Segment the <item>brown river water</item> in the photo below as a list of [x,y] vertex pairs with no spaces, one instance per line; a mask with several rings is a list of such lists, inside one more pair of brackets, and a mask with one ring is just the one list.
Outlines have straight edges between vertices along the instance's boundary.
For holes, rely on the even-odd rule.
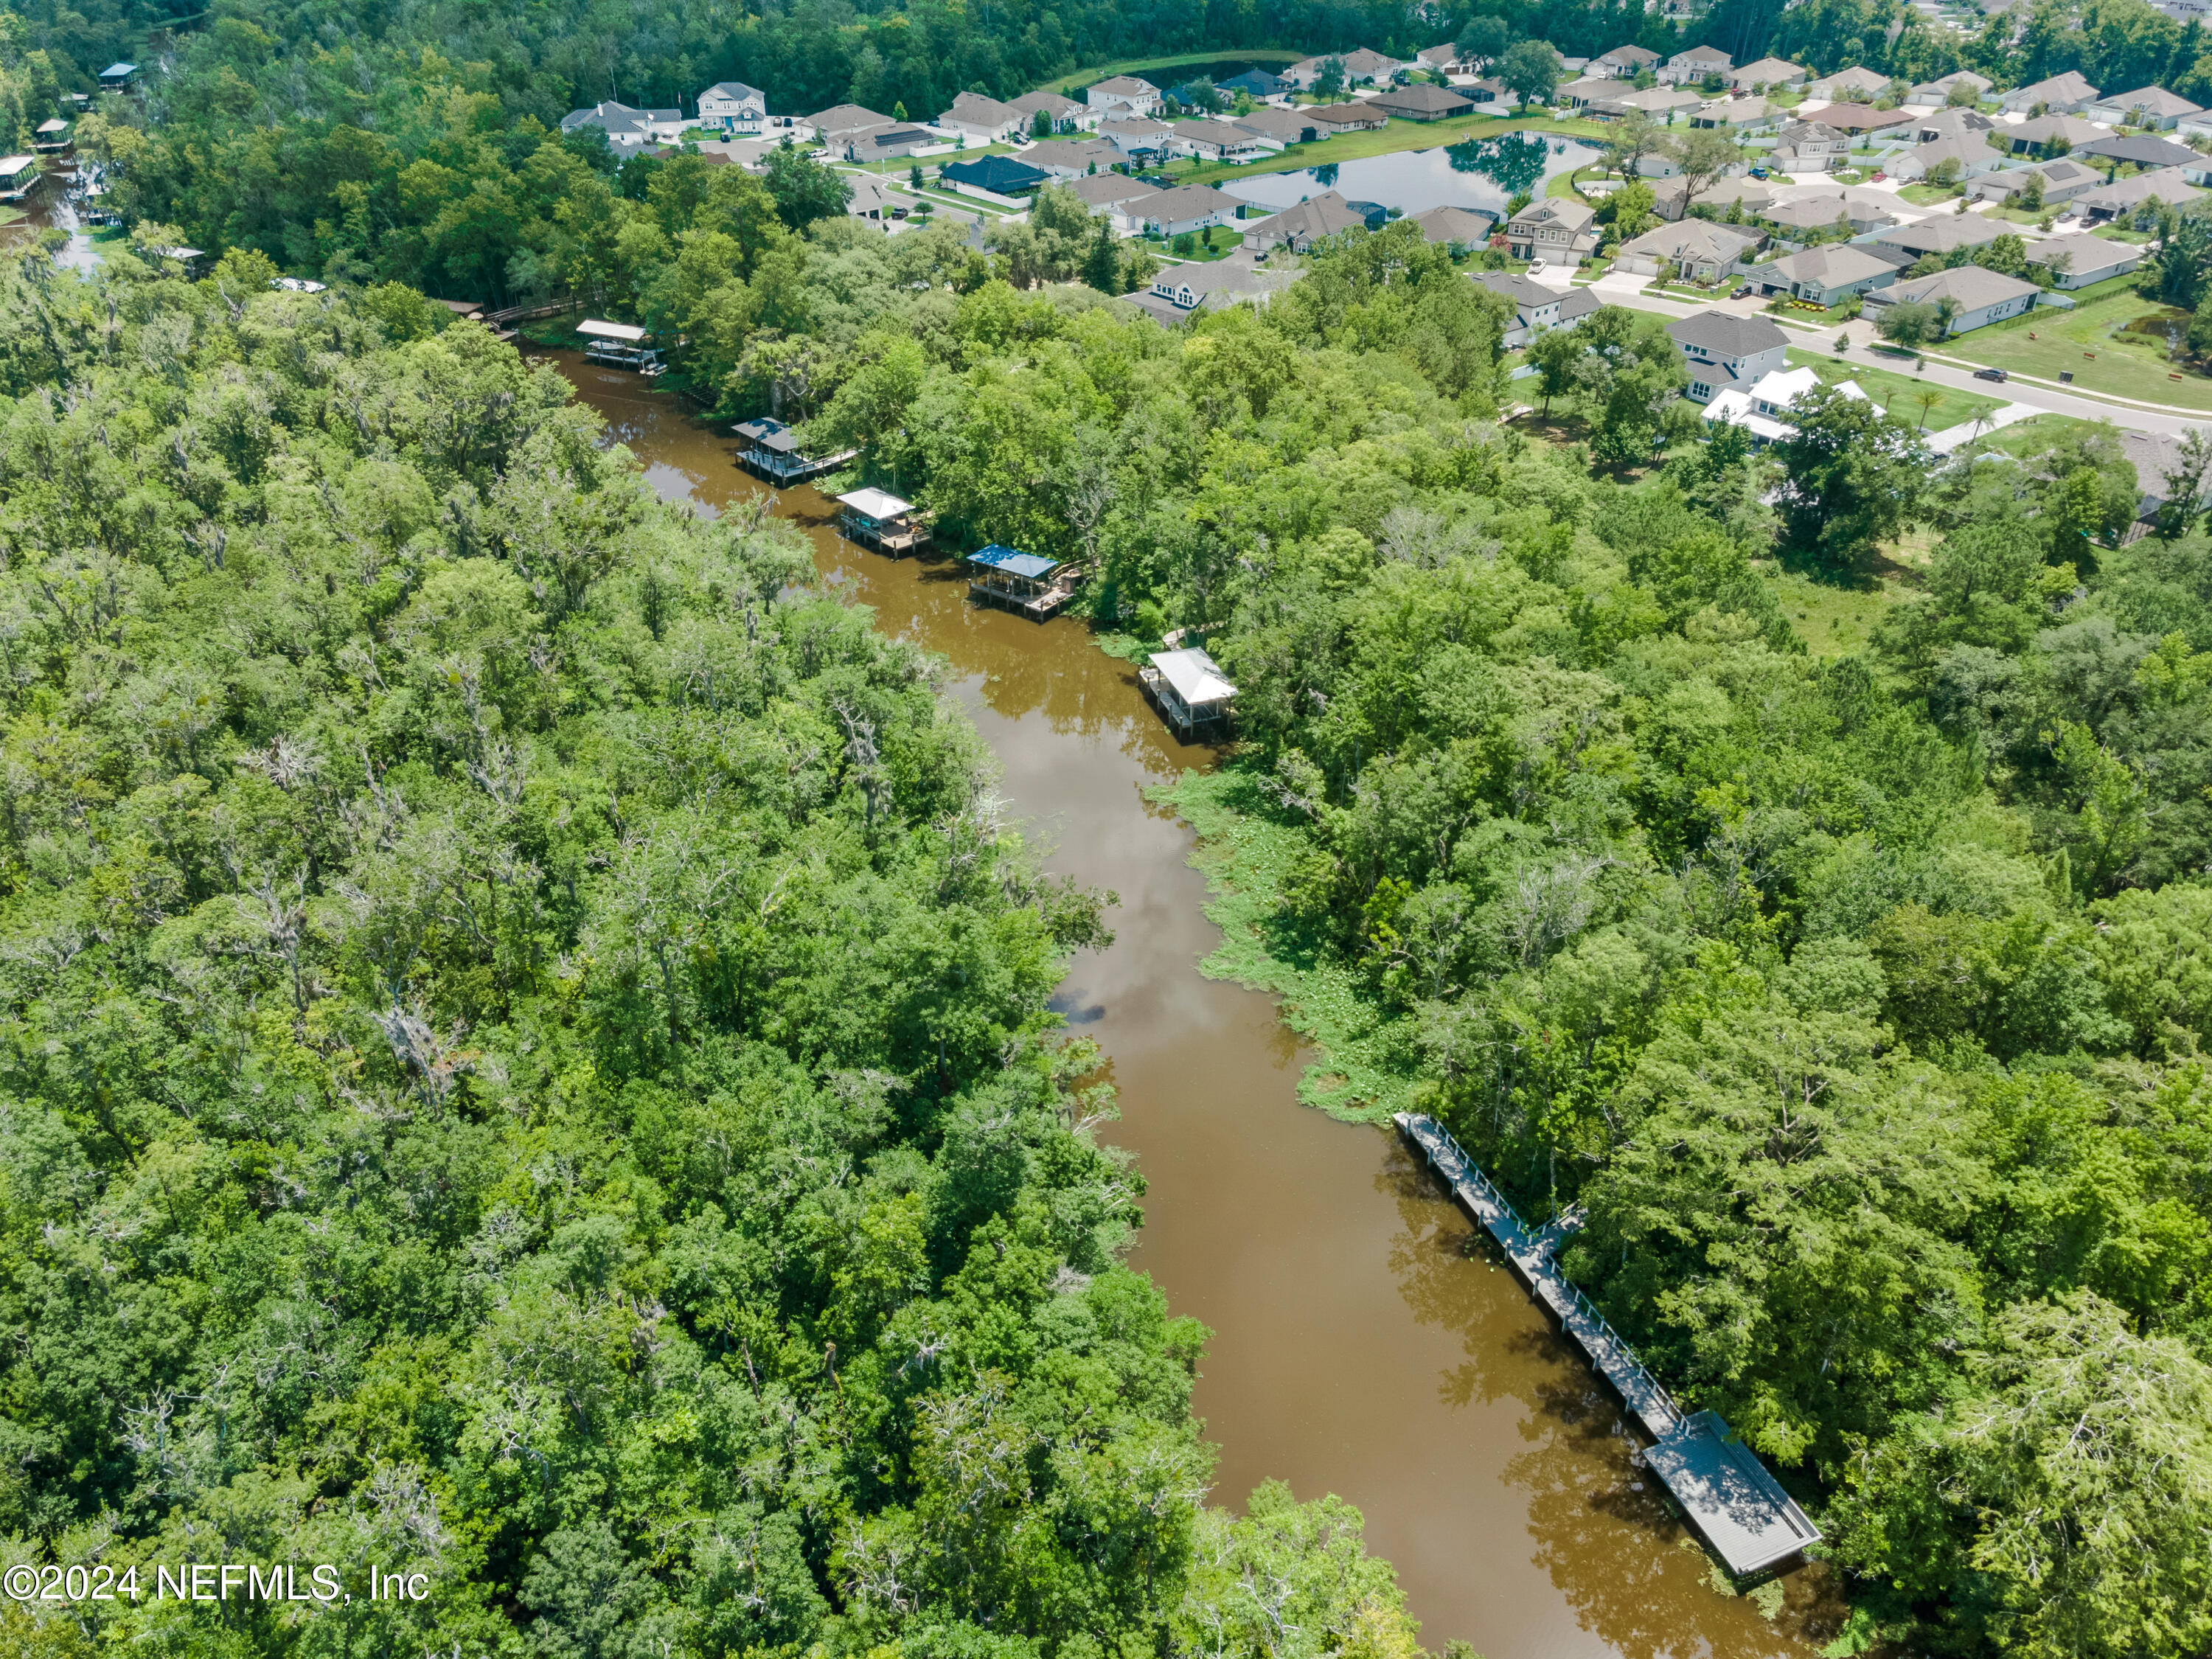
[[[1142,793],[1216,757],[1176,741],[1139,696],[1133,666],[1100,653],[1077,620],[1038,624],[968,602],[964,579],[950,562],[885,559],[837,536],[832,502],[801,488],[782,493],[778,511],[809,532],[824,576],[874,610],[878,627],[943,656],[957,696],[1004,765],[1003,793],[1053,872],[1119,894],[1111,946],[1076,960],[1054,1005],[1107,1052],[1123,1116],[1107,1135],[1135,1152],[1150,1188],[1133,1263],[1163,1285],[1173,1310],[1212,1328],[1194,1403],[1220,1455],[1215,1498],[1235,1506],[1263,1479],[1285,1479],[1302,1500],[1336,1492],[1364,1512],[1369,1547],[1394,1562],[1431,1650],[1462,1638],[1488,1659],[1587,1659],[1608,1655],[1808,1659],[1843,1611],[1818,1566],[1786,1577],[1777,1618],[1710,1583],[1708,1563],[1630,1459],[1637,1443],[1614,1397],[1563,1340],[1390,1131],[1336,1121],[1297,1103],[1293,1085],[1310,1057],[1263,995],[1200,976],[1196,966],[1218,943],[1187,827]],[[736,467],[732,438],[687,417],[673,397],[563,354],[556,360],[665,497],[713,511],[763,488]]]

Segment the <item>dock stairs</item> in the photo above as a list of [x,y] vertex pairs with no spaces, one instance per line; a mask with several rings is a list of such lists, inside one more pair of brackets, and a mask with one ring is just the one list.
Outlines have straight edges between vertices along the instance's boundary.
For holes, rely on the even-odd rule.
[[1733,1575],[1742,1578],[1778,1565],[1820,1538],[1819,1531],[1752,1450],[1711,1411],[1686,1413],[1585,1295],[1558,1268],[1557,1251],[1582,1224],[1580,1210],[1571,1209],[1545,1228],[1531,1228],[1442,1125],[1425,1115],[1398,1114],[1397,1127],[1502,1248],[1535,1298],[1550,1311],[1619,1394],[1653,1441],[1643,1457]]

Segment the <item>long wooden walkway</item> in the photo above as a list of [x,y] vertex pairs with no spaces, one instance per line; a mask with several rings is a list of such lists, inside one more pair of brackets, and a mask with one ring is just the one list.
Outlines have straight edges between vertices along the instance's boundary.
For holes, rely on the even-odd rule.
[[1531,1291],[1617,1391],[1655,1442],[1644,1459],[1733,1572],[1742,1577],[1778,1565],[1820,1538],[1820,1533],[1757,1457],[1710,1411],[1686,1415],[1585,1295],[1557,1267],[1555,1252],[1580,1221],[1572,1214],[1540,1230],[1528,1228],[1503,1194],[1440,1124],[1423,1115],[1399,1114],[1395,1122],[1502,1248]]

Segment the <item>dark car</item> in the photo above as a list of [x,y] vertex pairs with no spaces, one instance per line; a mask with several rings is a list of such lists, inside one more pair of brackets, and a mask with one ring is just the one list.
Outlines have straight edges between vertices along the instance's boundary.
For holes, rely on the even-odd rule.
[[2008,378],[2008,371],[2000,368],[1986,368],[1974,372],[1973,378],[1998,382],[2004,382]]

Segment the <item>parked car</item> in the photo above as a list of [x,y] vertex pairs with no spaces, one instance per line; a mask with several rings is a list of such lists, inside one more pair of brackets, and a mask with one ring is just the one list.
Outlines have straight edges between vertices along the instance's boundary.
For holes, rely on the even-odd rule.
[[1750,176],[1756,179],[1765,179],[1770,176],[1770,171],[1765,166],[1756,166],[1750,170]]
[[1540,258],[1533,258],[1528,268],[1528,274],[1532,276],[1547,270],[1546,261]]
[[1999,368],[1986,368],[1974,372],[1973,378],[1998,382],[2004,382],[2008,378],[2008,370]]

